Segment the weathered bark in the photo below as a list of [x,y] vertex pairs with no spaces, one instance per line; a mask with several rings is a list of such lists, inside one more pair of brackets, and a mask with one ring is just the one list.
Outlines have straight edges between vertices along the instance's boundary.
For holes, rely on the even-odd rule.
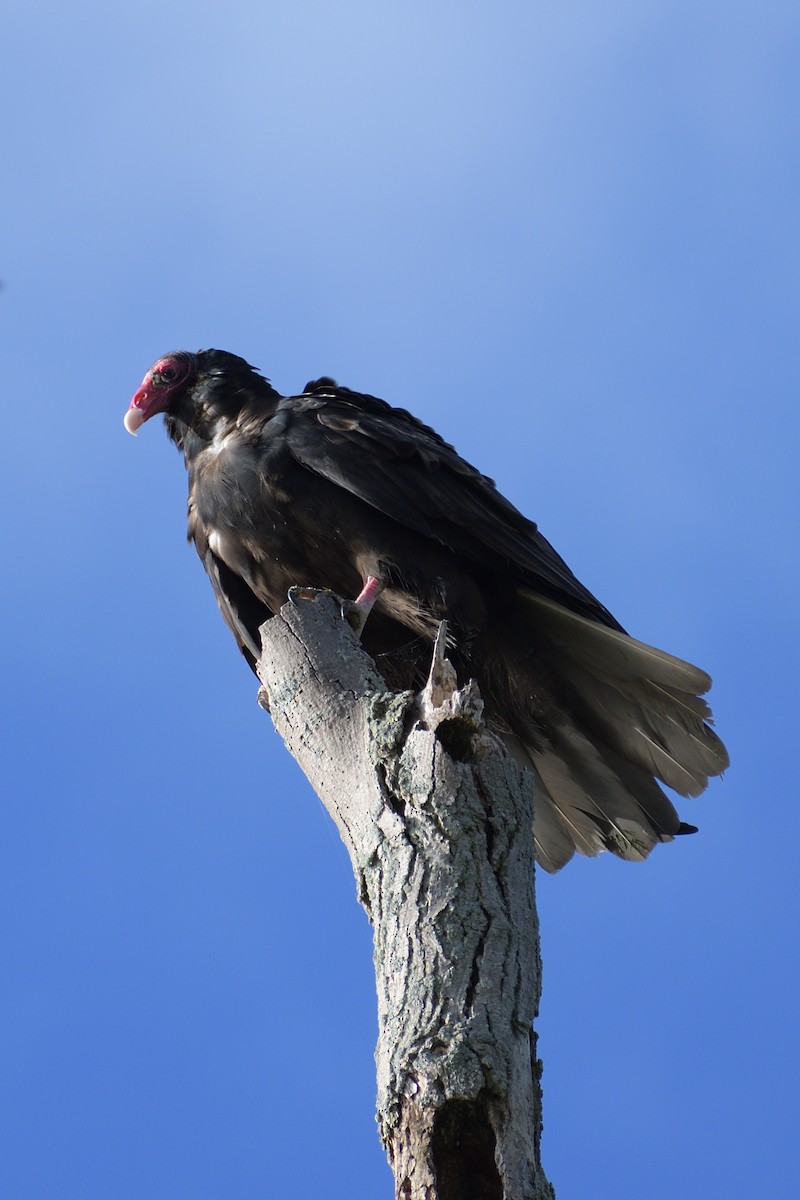
[[540,1166],[541,1105],[532,1021],[539,999],[540,965],[533,888],[532,784],[481,722],[482,705],[474,683],[458,692],[450,664],[437,652],[428,684],[420,695],[391,693],[342,616],[336,599],[322,593],[314,602],[291,603],[262,628],[263,652],[259,672],[275,725],[336,823],[353,861],[359,898],[373,926],[379,1017],[377,1061],[379,1127],[395,1175],[397,1200],[544,1200],[553,1195]]

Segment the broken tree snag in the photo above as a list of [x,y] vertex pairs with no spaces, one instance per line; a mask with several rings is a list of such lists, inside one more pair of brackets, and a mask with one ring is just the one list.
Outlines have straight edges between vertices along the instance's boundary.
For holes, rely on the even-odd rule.
[[332,596],[289,604],[262,628],[263,650],[259,671],[275,726],[335,821],[353,862],[359,898],[373,926],[379,1022],[377,1061],[379,1128],[394,1173],[397,1200],[548,1200],[553,1194],[540,1166],[541,1106],[532,1022],[539,1000],[540,966],[533,888],[532,788],[530,775],[520,770],[482,721],[482,704],[475,683],[458,690],[441,629],[428,682],[420,694],[390,692]]

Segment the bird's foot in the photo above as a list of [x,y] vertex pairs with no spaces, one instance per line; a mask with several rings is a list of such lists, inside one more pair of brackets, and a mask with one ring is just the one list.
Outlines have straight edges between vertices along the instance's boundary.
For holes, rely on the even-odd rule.
[[296,607],[303,601],[315,601],[320,597],[330,597],[339,606],[342,618],[348,622],[359,634],[363,627],[366,617],[357,601],[343,600],[337,593],[330,589],[305,586],[294,586],[288,590],[288,600]]
[[288,600],[296,606],[303,601],[314,601],[320,596],[330,596],[339,604],[342,617],[360,636],[371,610],[384,587],[383,582],[370,575],[356,600],[344,600],[330,589],[301,586],[294,586],[288,590]]
[[366,623],[368,613],[357,601],[347,600],[342,600],[340,606],[342,619],[347,622],[358,636],[360,636]]

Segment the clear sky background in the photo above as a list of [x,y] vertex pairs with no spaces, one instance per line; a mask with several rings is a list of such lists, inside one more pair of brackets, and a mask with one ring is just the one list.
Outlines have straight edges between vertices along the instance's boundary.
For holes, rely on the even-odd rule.
[[585,859],[537,882],[545,969],[540,1048],[544,1062],[545,1166],[561,1200],[795,1197],[797,1184],[797,615],[800,9],[794,0],[616,0],[225,3],[7,0],[0,23],[3,404],[2,775],[0,894],[0,1194],[10,1200],[236,1200],[389,1197],[392,1183],[374,1130],[374,999],[370,931],[334,828],[272,729],[185,535],[185,470],[156,421],[130,440],[121,418],[146,368],[167,349],[218,346],[248,357],[287,393],[322,373],[410,408],[501,484],[627,628],[711,671],[715,717],[733,757],[726,779],[680,809],[701,834],[658,850],[645,866]]

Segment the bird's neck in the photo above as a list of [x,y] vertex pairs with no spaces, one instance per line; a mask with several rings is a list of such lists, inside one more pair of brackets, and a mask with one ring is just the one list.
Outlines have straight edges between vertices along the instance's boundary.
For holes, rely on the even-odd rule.
[[253,373],[244,379],[232,379],[225,377],[212,377],[201,381],[174,411],[166,415],[165,424],[168,435],[183,453],[188,463],[202,451],[221,440],[237,429],[246,437],[250,429],[256,434],[272,414],[281,397],[264,378]]

